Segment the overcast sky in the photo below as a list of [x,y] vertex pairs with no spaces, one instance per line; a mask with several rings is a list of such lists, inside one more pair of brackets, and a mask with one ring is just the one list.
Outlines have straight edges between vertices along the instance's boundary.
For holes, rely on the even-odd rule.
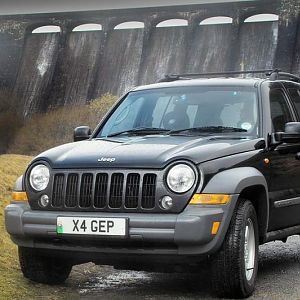
[[206,3],[226,2],[245,1],[252,1],[250,0],[180,0],[112,0],[0,0],[0,14],[15,14],[38,13],[72,11],[98,10],[107,9],[127,8],[144,7],[149,7],[173,5],[199,4]]

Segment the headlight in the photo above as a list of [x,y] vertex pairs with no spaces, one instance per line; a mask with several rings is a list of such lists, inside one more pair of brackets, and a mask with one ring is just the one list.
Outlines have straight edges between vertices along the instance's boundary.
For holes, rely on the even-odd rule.
[[41,191],[45,189],[48,185],[50,176],[50,173],[49,168],[44,165],[41,164],[36,166],[31,170],[29,178],[30,184],[33,189],[37,191]]
[[179,193],[184,193],[191,189],[195,182],[196,178],[196,176],[194,170],[189,166],[185,164],[180,164],[176,165],[170,169],[167,175],[167,184],[170,189],[174,192]]

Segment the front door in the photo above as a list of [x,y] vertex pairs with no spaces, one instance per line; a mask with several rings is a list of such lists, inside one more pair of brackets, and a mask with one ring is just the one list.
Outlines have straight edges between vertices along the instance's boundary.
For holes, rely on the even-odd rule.
[[[300,224],[300,161],[296,159],[296,155],[300,150],[300,144],[282,144],[269,153],[271,176],[269,189],[270,205],[270,214],[269,231],[276,230]],[[273,131],[276,132],[284,131],[285,123],[296,120],[295,119],[291,112],[291,106],[283,89],[279,88],[274,88],[270,90],[270,103],[271,115],[273,126]]]

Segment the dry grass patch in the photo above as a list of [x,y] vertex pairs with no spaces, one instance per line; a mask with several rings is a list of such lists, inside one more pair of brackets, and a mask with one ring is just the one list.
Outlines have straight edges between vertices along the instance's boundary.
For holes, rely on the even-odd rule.
[[29,117],[25,121],[24,125],[19,129],[10,145],[7,153],[35,155],[53,147],[73,141],[73,133],[76,126],[86,125],[93,129],[94,129],[106,113],[116,101],[117,97],[105,93],[101,98],[91,101],[88,105],[74,106],[70,106],[55,108],[45,113],[37,113]]
[[0,299],[25,299],[30,296],[32,291],[28,290],[24,282],[25,280],[20,272],[18,260],[17,249],[15,245],[11,241],[9,236],[6,232],[4,222],[4,207],[9,203],[11,190],[17,177],[21,175],[24,171],[31,158],[27,156],[9,155],[0,155],[0,242],[1,246],[0,257]]
[[[11,240],[5,229],[4,220],[4,208],[10,201],[11,191],[15,181],[18,176],[22,175],[26,168],[32,157],[17,155],[0,155],[0,300],[11,300],[20,299],[24,300],[41,299],[49,300],[66,299],[80,299],[79,295],[76,289],[76,287],[80,285],[81,280],[85,280],[85,277],[76,275],[76,268],[73,273],[73,277],[66,284],[54,286],[40,284],[32,282],[23,277],[22,273],[19,266],[17,247]],[[81,265],[78,269],[82,271]]]

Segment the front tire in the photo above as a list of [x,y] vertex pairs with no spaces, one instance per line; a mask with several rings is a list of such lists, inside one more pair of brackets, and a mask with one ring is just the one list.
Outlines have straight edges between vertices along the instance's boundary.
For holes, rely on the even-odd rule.
[[220,297],[237,298],[245,298],[250,296],[254,292],[258,266],[258,226],[256,213],[255,209],[250,201],[241,198],[234,213],[227,233],[220,251],[213,256],[212,263],[213,285],[216,292]]
[[42,256],[35,253],[34,249],[22,247],[19,247],[19,260],[22,272],[25,277],[35,282],[49,284],[51,285],[63,283],[68,277],[72,269],[72,265],[66,261],[58,258]]

